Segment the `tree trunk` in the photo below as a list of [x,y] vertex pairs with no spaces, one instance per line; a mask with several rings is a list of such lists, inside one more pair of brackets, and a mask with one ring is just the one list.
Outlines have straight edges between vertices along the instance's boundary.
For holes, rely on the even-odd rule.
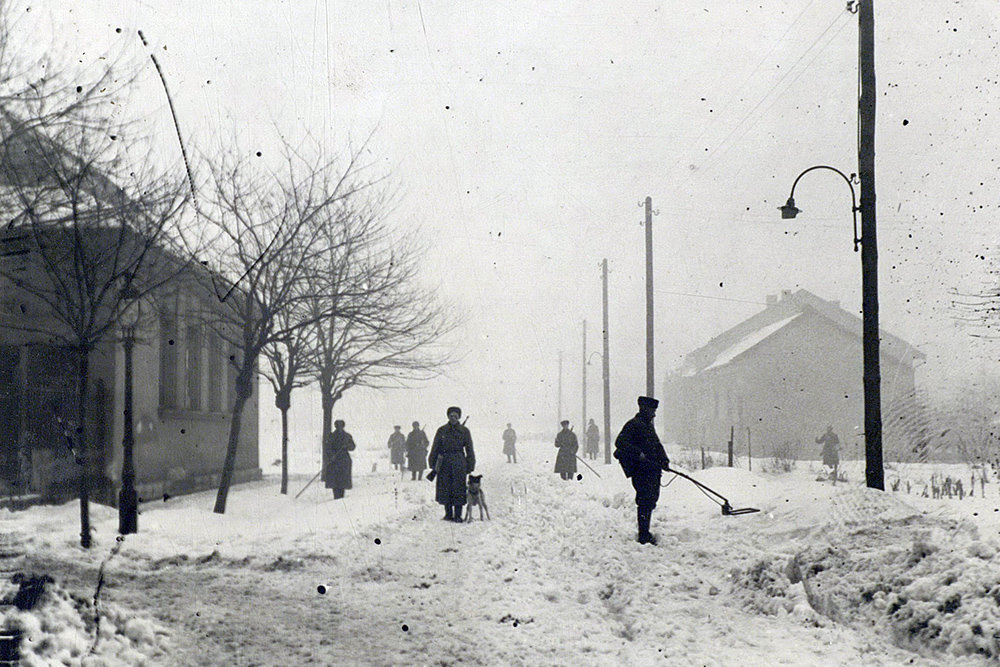
[[85,429],[87,390],[89,382],[89,351],[86,347],[79,349],[78,369],[78,400],[77,425],[75,437],[81,471],[79,482],[80,515],[81,521],[81,547],[86,549],[91,547],[91,530],[89,512],[90,468],[90,459]]
[[322,427],[321,442],[321,470],[326,471],[328,463],[326,459],[326,453],[325,449],[322,445],[323,440],[327,434],[332,432],[333,427],[332,422],[332,412],[335,401],[332,395],[332,388],[327,388],[323,387],[321,382]]
[[241,426],[242,411],[252,392],[252,373],[244,367],[237,376],[236,383],[236,396],[230,426],[226,455],[220,479],[220,483],[214,508],[214,513],[225,514],[226,503],[235,465]]
[[281,481],[280,494],[288,494],[288,406],[281,408],[282,443],[281,448]]

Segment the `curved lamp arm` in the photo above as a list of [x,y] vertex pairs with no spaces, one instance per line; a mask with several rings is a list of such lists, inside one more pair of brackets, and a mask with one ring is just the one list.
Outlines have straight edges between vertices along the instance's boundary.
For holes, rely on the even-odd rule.
[[857,213],[860,209],[857,203],[855,192],[851,178],[838,169],[825,165],[817,165],[806,169],[797,176],[793,183],[789,197],[785,205],[778,207],[782,214],[782,219],[792,219],[802,211],[795,206],[794,197],[794,190],[798,182],[805,174],[818,169],[824,169],[834,172],[843,178],[848,185],[850,189],[852,197],[852,208],[854,228],[854,251],[857,252],[862,239],[858,236]]

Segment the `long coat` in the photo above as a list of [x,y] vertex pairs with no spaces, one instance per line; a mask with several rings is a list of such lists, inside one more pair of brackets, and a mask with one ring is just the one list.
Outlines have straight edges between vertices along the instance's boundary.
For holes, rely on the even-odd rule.
[[587,428],[586,435],[586,452],[595,454],[599,452],[600,433],[599,429],[595,423],[593,423]]
[[335,429],[332,433],[328,433],[324,439],[325,458],[329,461],[323,476],[326,488],[337,489],[352,489],[352,460],[349,451],[353,451],[356,447],[352,435],[341,429]]
[[470,430],[461,424],[451,424],[450,422],[437,429],[428,459],[428,465],[437,471],[436,484],[436,502],[445,505],[465,505],[467,492],[466,475],[475,470],[475,457]]
[[577,470],[576,459],[575,455],[579,447],[577,438],[575,433],[567,429],[563,429],[557,435],[555,441],[555,446],[559,449],[555,463],[554,472],[559,473],[575,473]]
[[516,433],[512,427],[504,430],[502,437],[503,441],[503,446],[502,453],[507,456],[510,456],[516,453],[515,442],[516,444]]
[[407,468],[412,471],[423,471],[426,467],[427,450],[429,443],[426,435],[422,429],[415,428],[406,436],[406,452],[408,461]]
[[394,431],[389,437],[387,445],[390,450],[390,462],[394,465],[398,464],[403,465],[405,461],[406,440],[402,433]]
[[821,452],[823,465],[833,467],[839,465],[839,437],[831,431],[828,431],[815,441],[823,445]]
[[[665,451],[655,431],[653,423],[643,418],[641,414],[637,414],[624,425],[615,442],[614,456],[620,463],[627,478],[637,473],[646,473],[659,475],[663,468],[669,461]],[[645,455],[645,460],[640,460],[640,453]]]

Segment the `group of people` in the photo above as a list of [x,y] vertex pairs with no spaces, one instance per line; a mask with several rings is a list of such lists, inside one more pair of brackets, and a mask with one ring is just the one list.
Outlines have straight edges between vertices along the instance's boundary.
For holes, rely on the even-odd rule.
[[400,471],[407,470],[411,471],[411,481],[423,479],[423,473],[426,468],[426,464],[429,442],[425,433],[421,428],[418,421],[413,421],[412,430],[404,437],[399,425],[394,426],[394,431],[389,437],[387,445],[390,451],[390,461],[394,469]]
[[[424,469],[430,468],[427,479],[436,482],[435,501],[445,507],[444,521],[462,522],[462,509],[467,499],[467,476],[475,470],[476,459],[470,430],[460,421],[462,409],[453,405],[447,409],[447,423],[438,428],[427,454],[428,440],[418,422],[413,422],[413,430],[405,438],[397,425],[389,439],[390,459],[395,469],[402,470],[404,465],[411,470],[412,479],[422,479]],[[650,530],[651,514],[658,500],[662,471],[669,471],[669,459],[654,429],[654,419],[658,401],[654,398],[642,396],[638,400],[639,412],[624,425],[615,442],[615,456],[636,492],[638,534],[637,541],[642,544],[656,544],[657,540]],[[345,490],[351,488],[351,458],[349,452],[356,448],[353,438],[345,429],[344,419],[334,421],[334,430],[323,437],[324,468],[322,472],[326,487],[333,490],[334,498],[343,498]],[[559,451],[556,458],[555,470],[565,479],[571,479],[576,472],[577,437],[569,427],[569,420],[563,420],[555,444]],[[508,461],[516,463],[516,433],[508,423],[503,435],[503,453],[508,456]],[[591,419],[587,431],[587,453],[596,456],[599,432]]]

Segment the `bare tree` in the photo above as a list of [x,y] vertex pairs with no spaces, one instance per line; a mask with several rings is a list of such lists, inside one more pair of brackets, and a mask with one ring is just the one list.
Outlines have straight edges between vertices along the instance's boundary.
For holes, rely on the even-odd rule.
[[208,315],[217,317],[214,325],[219,335],[228,340],[237,353],[232,357],[236,366],[235,397],[226,452],[214,512],[224,513],[236,461],[243,410],[250,395],[260,356],[267,347],[284,345],[293,339],[296,331],[326,313],[319,312],[304,320],[293,315],[314,295],[308,284],[319,258],[327,251],[324,229],[335,222],[338,203],[367,187],[360,177],[356,152],[341,169],[335,160],[307,156],[286,145],[286,162],[281,172],[265,175],[250,167],[246,159],[232,159],[212,167],[211,185],[214,212],[207,219],[215,241],[214,262],[224,280],[213,280],[212,289],[221,306]]
[[81,546],[90,547],[89,498],[93,480],[91,453],[87,440],[88,357],[99,344],[112,338],[124,311],[171,279],[184,263],[175,251],[187,192],[182,180],[148,160],[132,162],[121,149],[128,129],[116,120],[95,114],[93,106],[81,105],[70,113],[20,118],[18,111],[31,112],[33,105],[0,99],[0,159],[0,209],[8,223],[2,234],[3,260],[0,264],[0,275],[23,299],[24,316],[12,326],[70,347],[77,357],[77,382],[74,452],[81,467],[79,487],[81,515]]
[[333,407],[352,387],[387,388],[428,380],[442,373],[454,359],[452,348],[447,345],[447,336],[461,324],[459,318],[430,291],[419,285],[418,268],[421,248],[416,232],[398,234],[386,224],[385,214],[388,209],[383,198],[368,197],[362,205],[350,209],[342,217],[345,224],[328,230],[341,236],[330,240],[326,284],[314,306],[319,315],[312,326],[315,335],[308,373],[317,382],[321,396],[323,434],[331,431]]

